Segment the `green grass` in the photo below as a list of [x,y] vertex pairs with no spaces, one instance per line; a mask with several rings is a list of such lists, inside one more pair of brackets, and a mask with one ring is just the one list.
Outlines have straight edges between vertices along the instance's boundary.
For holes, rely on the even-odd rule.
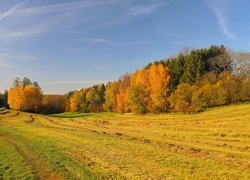
[[66,113],[52,114],[47,115],[53,117],[66,118],[70,118],[85,117],[89,116],[100,117],[109,115],[112,116],[115,114],[113,113],[108,113],[104,112],[100,113],[78,113],[68,112],[64,112]]
[[5,114],[0,115],[0,179],[84,179],[250,179],[250,104],[242,104],[210,109],[202,113],[189,115],[181,114],[148,115],[142,116],[131,114],[122,115],[113,113],[85,114],[66,113],[47,116],[11,111]]
[[72,113],[66,112],[68,113],[53,114],[48,115],[52,117],[69,118],[73,118],[80,117],[91,116],[94,114],[82,113]]

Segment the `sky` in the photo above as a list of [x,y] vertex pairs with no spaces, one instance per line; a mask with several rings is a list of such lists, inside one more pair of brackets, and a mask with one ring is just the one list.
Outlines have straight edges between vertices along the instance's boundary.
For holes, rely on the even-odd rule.
[[244,0],[0,0],[0,93],[11,87],[14,78],[27,76],[33,81],[37,81],[45,94],[63,94],[69,91],[115,80],[125,73],[131,73],[145,66],[150,62],[163,59],[176,54],[185,48],[207,48],[211,45],[221,45],[238,50],[250,51],[250,45],[250,0]]

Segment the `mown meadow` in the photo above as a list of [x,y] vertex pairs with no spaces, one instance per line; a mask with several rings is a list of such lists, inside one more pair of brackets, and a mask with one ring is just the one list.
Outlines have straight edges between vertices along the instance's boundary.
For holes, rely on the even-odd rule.
[[0,179],[168,179],[250,179],[250,104],[233,105],[210,109],[198,114],[181,114],[143,115],[107,113],[91,114],[76,114],[70,113],[48,116],[3,109],[0,110]]

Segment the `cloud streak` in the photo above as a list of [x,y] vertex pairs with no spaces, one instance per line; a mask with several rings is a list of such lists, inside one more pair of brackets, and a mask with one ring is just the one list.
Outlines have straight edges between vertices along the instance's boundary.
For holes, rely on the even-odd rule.
[[88,43],[95,44],[113,44],[114,42],[113,41],[101,38],[80,38],[82,39],[77,39],[77,40]]
[[229,38],[234,40],[238,40],[238,38],[229,30],[227,20],[228,20],[228,16],[227,15],[229,10],[228,5],[229,7],[230,0],[220,0],[222,1],[214,0],[203,0],[204,3],[211,9],[215,16],[217,20],[217,22],[220,28],[225,35]]
[[[91,8],[108,4],[114,3],[116,0],[105,0],[107,1],[99,0],[93,0],[89,1],[85,0],[83,1],[77,1],[62,3],[53,4],[37,6],[20,3],[15,5],[6,11],[1,13],[0,14],[0,37],[3,41],[4,39],[9,40],[13,40],[27,37],[42,33],[51,29],[55,29],[54,27],[62,23],[71,22],[70,19],[74,18],[74,13],[85,8]],[[63,26],[58,26],[59,29]]]
[[141,4],[130,7],[130,12],[131,16],[137,16],[146,14],[150,14],[154,12],[154,11],[160,7],[161,7],[165,5],[166,5],[166,3],[160,2],[155,2],[153,3],[152,3],[148,5],[141,5]]
[[[55,31],[59,29],[67,29],[67,24],[76,23],[80,23],[85,22],[86,24],[92,20],[97,22],[106,17],[104,17],[97,14],[86,14],[81,18],[76,19],[78,13],[84,13],[85,8],[87,12],[91,8],[102,6],[105,8],[110,8],[117,7],[121,8],[121,13],[117,14],[117,17],[114,17],[114,21],[119,24],[120,23],[124,23],[134,18],[134,17],[152,13],[157,9],[167,4],[163,1],[150,1],[150,3],[139,3],[135,1],[131,0],[83,0],[79,1],[73,0],[75,1],[39,5],[32,3],[25,3],[25,2],[14,5],[4,12],[0,13],[0,38],[7,41],[27,38],[36,35],[51,31]],[[86,42],[96,44],[114,44],[114,42],[99,38],[91,38],[83,40]]]
[[[6,62],[15,61],[21,61],[27,63],[32,63],[36,61],[36,58],[33,57],[29,55],[24,54],[20,54],[7,51],[0,50],[0,60],[3,61],[8,61]],[[6,64],[10,65],[9,63]]]
[[19,4],[18,4],[11,8],[5,12],[1,14],[0,15],[0,21],[3,20],[8,17],[15,13],[18,8],[23,4],[21,3]]
[[10,66],[10,64],[8,63],[1,63],[0,61],[0,67],[3,66]]
[[21,17],[26,16],[24,17],[31,16],[44,14],[51,13],[56,13],[60,12],[73,10],[78,9],[93,7],[108,4],[114,2],[114,0],[103,1],[101,0],[94,0],[90,1],[84,0],[86,1],[77,1],[62,3],[53,4],[40,6],[32,7],[21,8],[21,5],[22,7],[23,3],[18,4],[13,7],[4,13],[3,12],[0,16],[0,20],[6,19],[8,17],[13,16],[17,16]]

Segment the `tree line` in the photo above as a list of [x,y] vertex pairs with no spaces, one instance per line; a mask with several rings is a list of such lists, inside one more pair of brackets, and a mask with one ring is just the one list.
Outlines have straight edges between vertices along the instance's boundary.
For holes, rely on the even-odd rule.
[[40,87],[37,82],[32,83],[28,78],[24,78],[21,82],[18,78],[14,80],[13,86],[8,92],[8,103],[12,109],[45,113],[57,113],[66,111],[77,112],[104,112],[102,111],[124,113],[131,112],[140,114],[149,113],[164,113],[173,111],[190,113],[191,112],[198,112],[210,107],[225,105],[232,103],[245,102],[250,100],[250,54],[245,52],[237,52],[227,49],[223,46],[213,46],[208,48],[195,50],[187,50],[184,52],[180,52],[177,56],[151,63],[132,74],[126,74],[121,77],[117,81],[109,82],[106,85],[102,84],[87,88],[70,92],[64,96],[42,96],[42,92]]
[[[124,113],[131,112],[142,114],[147,113],[164,113],[172,111],[183,112],[198,112],[210,107],[225,105],[232,103],[250,101],[250,89],[249,68],[250,54],[243,52],[236,52],[227,49],[223,46],[212,46],[206,49],[191,50],[187,52],[181,52],[178,56],[159,61],[154,62],[132,74],[126,74],[117,81],[108,82],[102,95],[96,90],[92,96],[97,98],[90,99],[86,96],[88,91],[92,89],[96,89],[97,86],[91,88],[85,89],[71,93],[70,98],[70,110],[76,112],[98,112],[103,111]],[[86,108],[91,102],[99,105],[92,108]]]

